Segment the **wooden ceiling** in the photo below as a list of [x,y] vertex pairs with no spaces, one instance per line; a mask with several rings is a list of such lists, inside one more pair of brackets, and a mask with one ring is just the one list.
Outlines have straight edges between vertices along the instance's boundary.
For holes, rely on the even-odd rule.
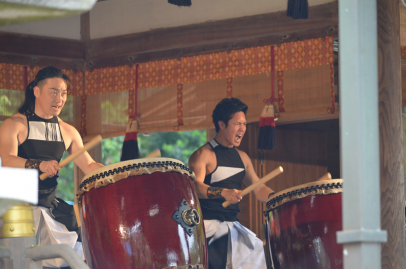
[[[13,27],[0,28],[0,56],[0,62],[33,65],[51,65],[63,68],[82,70],[109,66],[130,65],[136,63],[189,56],[271,44],[276,44],[308,38],[313,38],[338,34],[338,3],[334,1],[325,4],[310,6],[310,18],[306,20],[295,20],[286,16],[286,10],[246,16],[221,19],[220,14],[212,21],[198,22],[206,19],[206,17],[197,18],[197,23],[160,28],[144,31],[144,28],[137,28],[140,32],[122,34],[98,38],[93,38],[102,35],[95,30],[91,32],[92,22],[92,12],[83,14],[79,17],[80,38],[66,38],[34,35],[16,31],[12,32],[8,29]],[[73,17],[65,21],[74,21]],[[249,11],[253,14],[259,10]],[[110,2],[104,1],[96,5]],[[241,11],[239,6],[236,14]],[[182,21],[177,24],[186,23]],[[316,0],[327,2],[326,0]]]

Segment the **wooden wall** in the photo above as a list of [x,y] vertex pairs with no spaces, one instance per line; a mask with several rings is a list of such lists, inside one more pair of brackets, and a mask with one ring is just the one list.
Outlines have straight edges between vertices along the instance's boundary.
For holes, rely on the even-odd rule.
[[[257,144],[259,129],[259,123],[254,123],[248,124],[247,131],[239,148],[248,153],[259,177],[265,175],[279,166],[283,167],[285,172],[266,184],[276,192],[292,187],[317,180],[329,171],[333,178],[340,178],[338,120],[329,120],[327,121],[320,121],[277,126],[276,134],[277,140],[277,145],[272,151],[264,151],[264,160],[262,166],[257,148]],[[252,193],[243,198],[240,204],[241,211],[238,216],[239,221],[245,226],[255,232],[260,239],[261,225],[266,222],[262,212],[265,210],[265,205],[258,201]]]

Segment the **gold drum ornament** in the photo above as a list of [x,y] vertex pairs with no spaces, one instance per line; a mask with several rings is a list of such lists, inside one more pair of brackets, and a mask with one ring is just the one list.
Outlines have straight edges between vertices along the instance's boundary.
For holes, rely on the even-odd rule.
[[1,217],[4,221],[4,225],[1,231],[0,238],[21,237],[35,237],[35,231],[34,224],[33,211],[32,207],[28,204],[19,204],[12,207]]

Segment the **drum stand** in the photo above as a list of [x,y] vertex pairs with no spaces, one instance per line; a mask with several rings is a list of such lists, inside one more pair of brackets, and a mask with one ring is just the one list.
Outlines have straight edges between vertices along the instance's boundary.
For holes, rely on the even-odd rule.
[[[0,269],[42,269],[42,260],[53,258],[61,258],[65,260],[72,269],[87,269],[89,268],[74,251],[73,249],[66,245],[57,245],[39,246],[36,241],[32,207],[25,202],[36,204],[38,200],[38,187],[37,180],[38,176],[37,171],[33,170],[12,168],[2,168],[0,159],[0,187],[0,216],[3,216],[0,220]],[[6,210],[7,212],[3,215]]]

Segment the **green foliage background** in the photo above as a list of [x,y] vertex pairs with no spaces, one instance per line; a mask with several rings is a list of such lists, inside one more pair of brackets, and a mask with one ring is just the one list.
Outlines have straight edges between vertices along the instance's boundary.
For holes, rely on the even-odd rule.
[[[146,136],[142,134],[138,135],[138,141],[141,157],[145,156],[155,149],[160,149],[162,157],[169,158],[173,158],[182,161],[187,165],[189,156],[198,148],[206,142],[206,130],[196,130],[194,131],[173,132],[163,133],[153,133]],[[102,143],[102,164],[107,165],[120,162],[122,145],[124,140],[124,136],[107,139],[104,139]],[[74,193],[73,176],[74,178],[73,162],[61,169],[59,182],[57,192],[57,196],[67,201],[74,201]],[[68,156],[65,151],[64,157]]]

